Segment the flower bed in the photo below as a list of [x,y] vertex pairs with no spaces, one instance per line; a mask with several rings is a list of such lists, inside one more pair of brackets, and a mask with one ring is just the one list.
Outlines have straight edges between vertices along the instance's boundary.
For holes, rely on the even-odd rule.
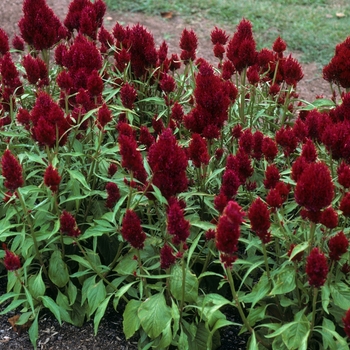
[[[216,349],[220,344],[219,330],[233,324],[249,335],[249,349],[348,348],[350,332],[349,233],[347,218],[350,214],[350,123],[350,69],[347,65],[350,38],[338,45],[334,57],[322,72],[334,90],[332,100],[319,98],[312,102],[298,100],[297,85],[303,77],[302,68],[295,58],[285,55],[286,44],[279,36],[271,49],[256,50],[251,23],[243,18],[231,38],[221,29],[215,27],[211,33],[216,66],[196,57],[197,39],[193,30],[183,29],[179,54],[168,55],[166,41],[157,49],[151,34],[142,26],[124,27],[117,22],[110,34],[102,25],[105,6],[102,1],[72,1],[65,21],[61,23],[44,0],[25,0],[19,25],[20,35],[14,38],[11,51],[6,33],[0,30],[1,120],[1,188],[3,199],[0,209],[0,239],[3,243],[1,257],[8,274],[7,293],[0,297],[0,302],[11,301],[2,314],[20,308],[19,324],[30,324],[29,334],[34,347],[38,336],[38,317],[43,308],[49,309],[59,321],[80,325],[92,317],[96,333],[108,305],[116,307],[122,298],[125,302],[123,327],[126,339],[138,334],[140,348]],[[223,308],[234,306],[242,319],[240,324],[226,319]]]

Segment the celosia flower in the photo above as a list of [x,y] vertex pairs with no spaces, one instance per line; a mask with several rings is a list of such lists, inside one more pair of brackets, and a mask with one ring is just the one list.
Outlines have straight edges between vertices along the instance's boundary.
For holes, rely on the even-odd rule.
[[241,183],[239,177],[236,173],[235,170],[229,169],[225,169],[225,171],[222,178],[222,184],[220,189],[220,193],[224,194],[226,196],[227,200],[229,200],[233,199],[236,195],[239,187]]
[[118,142],[120,146],[120,153],[122,157],[122,167],[132,171],[136,179],[145,184],[147,178],[147,174],[143,165],[142,155],[137,149],[137,144],[135,139],[133,135],[129,136],[122,134],[120,134],[118,138]]
[[186,27],[183,31],[181,36],[179,45],[182,50],[180,57],[186,64],[190,60],[194,61],[196,57],[196,51],[198,43],[197,37],[195,33],[192,29],[187,31]]
[[347,252],[349,245],[349,241],[347,237],[345,235],[343,231],[341,231],[329,239],[328,243],[329,251],[329,256],[332,260],[336,261],[340,260],[341,255],[345,254]]
[[158,187],[165,198],[169,198],[187,189],[188,181],[186,175],[186,170],[188,163],[187,157],[185,151],[178,145],[176,140],[170,129],[165,129],[159,137],[158,141],[151,146],[148,153],[148,159],[153,175],[153,184]]
[[178,200],[174,198],[169,200],[169,205],[167,209],[167,229],[170,235],[172,235],[172,240],[174,244],[185,243],[190,234],[190,225],[189,221],[184,219],[184,212]]
[[206,231],[205,236],[205,240],[208,241],[215,239],[216,234],[214,229],[210,229]]
[[224,193],[220,191],[220,192],[216,197],[215,195],[214,202],[214,206],[216,210],[218,210],[219,213],[222,213],[229,201],[225,194]]
[[226,84],[221,80],[219,76],[215,75],[212,67],[204,59],[200,64],[199,73],[196,78],[196,86],[194,94],[196,105],[189,114],[185,116],[184,121],[185,127],[194,133],[197,133],[208,139],[218,138],[220,134],[220,131],[228,117],[228,109],[230,102],[229,92],[226,87]]
[[65,31],[59,19],[58,18],[47,4],[45,0],[24,0],[23,9],[24,17],[19,21],[18,25],[23,39],[37,50],[49,49],[62,38]]
[[207,165],[209,162],[209,154],[207,148],[207,144],[205,140],[198,134],[194,133],[192,136],[190,144],[188,150],[189,157],[192,161],[194,166],[198,168],[202,165],[201,164]]
[[49,187],[52,192],[57,192],[59,184],[60,184],[61,178],[59,174],[57,169],[55,168],[50,164],[46,169],[44,175],[44,184],[48,187]]
[[146,236],[142,229],[140,220],[136,213],[132,209],[128,209],[125,214],[122,221],[122,226],[121,230],[122,236],[127,242],[129,242],[132,247],[136,249],[143,249]]
[[81,233],[81,232],[77,225],[75,218],[68,212],[64,210],[61,215],[60,218],[60,230],[62,234],[65,234],[72,237],[78,237]]
[[283,127],[279,129],[276,133],[276,135],[275,139],[278,145],[280,145],[282,148],[285,156],[288,157],[294,152],[297,146],[298,142],[297,138],[296,138],[292,129],[288,127]]
[[139,141],[141,144],[145,145],[148,150],[151,146],[151,145],[155,143],[155,140],[153,136],[150,132],[148,128],[145,126],[141,126],[140,130]]
[[311,250],[310,254],[307,258],[306,268],[306,272],[308,276],[308,282],[310,286],[317,288],[323,286],[327,279],[328,269],[327,260],[325,256],[319,249],[315,247]]
[[173,92],[175,89],[176,84],[174,79],[171,75],[165,74],[164,73],[159,83],[159,85],[162,91],[167,94],[168,93]]
[[109,177],[113,177],[113,176],[117,171],[118,168],[116,164],[115,163],[111,163],[108,168],[108,175]]
[[255,65],[248,67],[247,72],[247,77],[248,81],[251,85],[255,85],[256,86],[259,82],[260,80],[259,67],[257,64],[253,64]]
[[227,162],[226,167],[227,169],[231,169],[235,171],[239,179],[241,184],[245,183],[249,177],[251,177],[254,171],[251,160],[248,154],[247,154],[241,149],[239,149],[234,157],[234,155],[229,155],[227,158]]
[[163,269],[167,269],[172,266],[175,262],[176,261],[176,257],[173,253],[173,251],[171,247],[167,244],[166,244],[161,248],[160,253],[160,267]]
[[26,79],[27,77],[29,83],[34,85],[38,83],[39,86],[48,85],[49,83],[48,73],[46,65],[44,61],[39,58],[40,57],[35,58],[28,54],[23,59],[22,64],[26,71]]
[[223,62],[222,67],[222,78],[225,80],[229,80],[235,72],[236,71],[234,66],[232,62],[228,60],[227,60]]
[[342,214],[346,217],[349,217],[350,215],[350,192],[347,192],[342,199],[340,203],[339,209],[344,213]]
[[[9,102],[10,100],[10,95],[21,94],[23,90],[22,84],[19,78],[19,74],[17,69],[15,65],[9,52],[0,58],[0,68],[1,82],[3,87],[3,91],[2,96],[3,100],[2,104],[4,108],[5,106],[4,101]],[[7,98],[5,95],[5,91],[9,95]]]
[[304,75],[303,74],[302,69],[299,63],[296,59],[292,58],[290,54],[290,56],[284,60],[281,66],[283,77],[283,78],[288,85],[296,86],[298,82],[302,79]]
[[349,63],[350,47],[350,37],[347,37],[344,41],[336,46],[335,51],[335,55],[331,60],[328,65],[323,68],[323,78],[329,82],[338,84],[342,87],[346,89],[350,88],[350,73],[349,66],[348,61]]
[[348,165],[343,161],[338,167],[337,169],[338,179],[338,183],[344,187],[345,188],[350,188],[350,166]]
[[108,208],[113,208],[119,199],[120,198],[120,194],[118,186],[114,183],[112,182],[108,182],[106,186],[107,195],[106,206]]
[[109,109],[105,103],[99,108],[98,112],[97,121],[97,126],[101,129],[103,129],[107,123],[109,123],[112,119],[111,111]]
[[163,41],[160,46],[157,53],[158,55],[158,59],[160,64],[164,63],[164,62],[167,58],[168,50],[168,46],[166,42],[167,41]]
[[245,213],[243,212],[241,207],[234,201],[229,201],[221,216],[219,217],[218,224],[216,230],[216,245],[217,249],[221,252],[220,258],[226,267],[230,267],[237,257],[236,258],[235,254],[238,248],[238,242],[240,234],[240,225],[242,224]]
[[315,162],[317,158],[317,151],[315,146],[312,140],[311,139],[307,139],[302,148],[301,156],[305,158],[305,159],[308,163]]
[[12,44],[15,50],[22,51],[24,51],[24,46],[25,42],[24,41],[20,36],[16,35],[13,37]]
[[33,126],[31,130],[33,138],[42,146],[46,145],[49,147],[54,147],[57,141],[60,146],[64,145],[67,139],[70,126],[62,109],[53,101],[51,96],[44,92],[40,92],[36,100],[34,107],[31,112],[31,119]]
[[271,238],[269,230],[270,226],[270,214],[267,205],[258,197],[251,205],[248,212],[248,218],[249,218],[252,231],[254,231],[262,241],[265,244],[269,242]]
[[106,10],[106,6],[102,0],[96,0],[93,4],[88,0],[75,0],[70,3],[68,12],[66,17],[64,21],[64,24],[69,30],[71,33],[75,29],[83,34],[90,36],[92,39],[96,39],[97,28],[101,27],[104,14]]
[[228,59],[232,62],[236,70],[240,72],[245,68],[253,65],[256,61],[257,56],[256,47],[252,32],[252,26],[250,21],[244,19],[237,25],[237,30],[234,34],[231,40],[229,41],[226,54]]
[[334,193],[334,184],[333,184],[330,172],[326,164],[322,162],[310,163],[304,170],[298,179],[295,191],[295,199],[298,204],[305,207],[309,211],[317,212],[330,205],[332,201]]
[[177,124],[179,125],[183,120],[184,114],[182,106],[177,102],[175,102],[171,109],[171,118],[176,121]]
[[5,249],[5,254],[4,261],[4,265],[7,271],[14,271],[19,269],[20,267],[21,269],[21,262],[19,256],[18,256],[14,253],[6,248]]
[[305,157],[301,157],[300,155],[293,163],[292,166],[292,170],[291,177],[294,181],[298,181],[298,180],[305,169],[308,167],[309,163],[307,162]]
[[13,155],[9,149],[6,149],[2,156],[1,161],[2,174],[5,179],[4,186],[11,191],[15,191],[18,187],[22,187],[24,183],[22,172],[22,168],[17,158]]
[[99,71],[102,67],[102,58],[100,53],[95,44],[82,35],[78,34],[75,39],[73,44],[70,46],[69,50],[64,53],[63,58],[63,65],[67,67],[76,85],[75,88],[77,89],[81,87],[85,88],[85,86],[80,86],[77,83],[77,76],[83,72],[85,76],[88,76],[95,70]]
[[130,53],[130,57],[131,67],[134,74],[138,78],[147,73],[147,69],[151,67],[155,67],[157,62],[157,52],[152,34],[144,27],[139,24],[137,24],[127,31],[126,30],[126,35],[130,45],[129,51]]
[[1,27],[0,29],[0,54],[2,55],[6,54],[9,50],[9,39],[7,34]]
[[24,126],[26,130],[29,130],[30,128],[30,114],[26,109],[20,108],[18,111],[16,119],[17,119],[18,123]]
[[211,41],[213,45],[218,44],[224,45],[226,44],[229,37],[224,30],[220,29],[215,26],[211,33]]
[[336,211],[331,207],[329,207],[322,211],[320,219],[320,223],[324,225],[326,227],[332,229],[337,227],[338,225],[338,215]]
[[87,80],[87,89],[91,95],[95,97],[100,95],[101,93],[102,95],[103,88],[104,86],[103,81],[99,74],[97,70],[93,70],[89,76]]
[[134,103],[137,97],[137,92],[133,86],[131,86],[128,82],[124,83],[120,91],[120,95],[122,103],[125,108],[132,109],[134,108]]
[[275,187],[278,182],[280,178],[280,174],[278,169],[275,164],[271,164],[267,166],[265,173],[265,178],[263,182],[266,189],[271,189]]
[[344,317],[343,316],[342,320],[344,324],[344,330],[347,336],[350,338],[350,308],[346,313]]
[[283,56],[283,52],[285,51],[287,46],[284,40],[279,36],[278,36],[274,43],[272,47],[273,51],[279,54],[279,57],[281,57]]
[[271,137],[265,136],[262,143],[262,153],[263,153],[266,160],[272,162],[276,156],[277,156],[278,152],[277,146],[275,141],[270,138]]
[[253,135],[250,128],[249,128],[245,130],[244,130],[241,135],[239,141],[239,147],[244,150],[245,153],[249,155],[250,155],[253,149],[254,143]]

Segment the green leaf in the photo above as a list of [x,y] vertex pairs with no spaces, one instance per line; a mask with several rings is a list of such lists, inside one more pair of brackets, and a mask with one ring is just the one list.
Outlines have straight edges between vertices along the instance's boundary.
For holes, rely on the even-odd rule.
[[61,251],[57,250],[55,250],[52,254],[50,258],[49,265],[49,270],[48,272],[50,280],[58,287],[61,288],[65,286],[68,282],[69,280],[69,276],[68,269],[66,264],[63,260],[62,258]]
[[72,309],[69,304],[68,297],[65,295],[59,290],[56,298],[56,302],[60,309],[60,314],[63,321],[70,323],[72,323],[72,321],[69,313]]
[[173,276],[170,281],[170,291],[176,300],[181,300],[183,296],[183,282],[185,290],[184,297],[184,301],[191,303],[196,302],[198,295],[198,287],[199,285],[197,277],[187,268],[185,270],[185,280],[184,282],[182,267],[178,265],[174,265],[172,271]]
[[72,170],[67,168],[67,172],[70,174],[71,178],[75,179],[76,180],[82,184],[86,189],[91,190],[90,186],[87,184],[85,176],[80,172],[76,170]]
[[284,343],[287,347],[290,350],[298,349],[303,348],[307,349],[307,342],[310,331],[310,323],[304,314],[304,310],[300,310],[295,316],[294,321],[286,324],[282,326],[272,333],[264,336],[267,338],[273,338],[281,335]]
[[91,316],[95,311],[99,305],[103,302],[106,297],[106,289],[104,284],[102,280],[99,281],[99,282],[95,284],[90,286],[87,291],[87,297],[89,308],[89,316]]
[[295,270],[293,266],[284,266],[281,272],[274,276],[273,281],[274,286],[270,294],[271,295],[285,294],[290,292],[294,290],[296,288],[295,277]]
[[157,338],[162,332],[164,328],[167,324],[171,322],[172,317],[171,308],[166,305],[165,296],[161,293],[153,295],[144,301],[139,308],[138,314],[142,327],[147,334],[151,339]]
[[39,313],[37,313],[28,331],[29,337],[34,349],[38,348],[37,347],[37,343],[36,345],[38,338],[38,319]]
[[328,283],[324,284],[321,289],[322,303],[323,310],[328,314],[329,314],[328,307],[330,300],[330,289]]
[[335,284],[331,284],[330,287],[330,291],[334,304],[344,310],[348,310],[350,307],[350,291],[349,287],[344,283],[342,282],[338,282]]
[[120,275],[129,275],[133,274],[134,271],[136,271],[138,264],[137,260],[136,260],[133,258],[134,254],[126,254],[120,261],[117,265],[114,270],[115,271]]
[[108,305],[109,301],[113,294],[110,294],[98,307],[95,314],[94,321],[94,331],[95,337],[97,334],[99,325],[101,320],[105,313],[105,311]]
[[171,299],[172,303],[172,308],[171,308],[173,323],[173,333],[176,335],[179,329],[180,321],[180,313],[177,304],[173,301],[175,300]]
[[140,328],[141,323],[138,315],[138,311],[143,301],[132,299],[127,304],[124,311],[123,316],[123,329],[126,339],[128,339],[134,335],[136,331]]
[[259,283],[255,284],[251,292],[248,294],[242,297],[242,302],[252,303],[251,307],[255,307],[253,306],[260,301],[269,293],[270,289],[270,283],[268,278],[267,277],[266,273],[264,273],[260,278]]
[[309,244],[308,242],[304,242],[299,244],[294,247],[291,254],[289,258],[290,262],[298,253],[305,251],[308,248]]
[[258,347],[256,339],[256,338],[254,330],[249,340],[247,350],[254,350],[258,349]]
[[77,287],[72,283],[74,282],[70,281],[68,283],[67,293],[68,291],[68,296],[70,301],[69,305],[75,304],[73,303],[75,302],[77,295]]
[[35,299],[39,297],[44,295],[45,293],[46,288],[42,278],[42,269],[40,269],[39,273],[36,275],[30,276],[28,280],[28,287],[31,294]]
[[48,296],[43,296],[39,298],[42,300],[42,301],[45,307],[49,309],[51,311],[58,321],[60,325],[62,324],[60,312],[60,307],[55,303],[53,299]]
[[171,326],[171,322],[169,322],[164,329],[162,333],[161,339],[157,345],[158,349],[168,349],[172,341],[172,335]]

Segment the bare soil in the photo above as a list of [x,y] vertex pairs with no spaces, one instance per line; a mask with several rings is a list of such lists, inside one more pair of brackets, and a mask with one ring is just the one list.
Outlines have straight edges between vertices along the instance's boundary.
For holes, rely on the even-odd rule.
[[[94,337],[92,321],[88,322],[80,329],[67,324],[60,325],[50,314],[43,314],[40,319],[40,324],[38,349],[54,350],[72,349],[91,350],[106,349],[117,350],[138,349],[135,341],[126,341],[122,331],[122,314],[110,309],[101,323],[98,335]],[[139,23],[145,26],[153,35],[158,46],[165,39],[169,46],[169,53],[179,53],[178,44],[182,31],[185,27],[194,29],[198,37],[199,45],[197,57],[202,57],[211,62],[215,63],[212,51],[212,45],[210,41],[210,33],[216,24],[200,16],[195,16],[191,20],[175,15],[169,19],[165,19],[160,16],[148,16],[141,13],[119,13],[108,11],[106,15],[104,24],[107,29],[111,29],[117,21],[123,25],[131,25]],[[327,82],[322,79],[321,68],[314,63],[303,64],[304,79],[299,84],[300,97],[310,102],[314,100],[317,95],[330,96],[330,90]],[[16,333],[8,322],[8,318],[15,314],[0,316],[0,350],[4,349],[32,349],[28,335],[25,331],[21,334]],[[0,25],[8,34],[11,40],[15,33],[19,33],[17,24],[22,15],[22,0],[0,0]],[[245,339],[237,336],[237,329],[229,328],[222,334],[222,344],[221,349],[245,349]],[[47,0],[48,4],[62,21],[65,18],[70,0]],[[4,276],[0,280],[0,295],[5,292],[5,285]],[[233,27],[224,27],[228,34],[232,34],[236,28]],[[294,53],[294,57],[300,57],[299,53]],[[1,304],[0,310],[5,307]]]

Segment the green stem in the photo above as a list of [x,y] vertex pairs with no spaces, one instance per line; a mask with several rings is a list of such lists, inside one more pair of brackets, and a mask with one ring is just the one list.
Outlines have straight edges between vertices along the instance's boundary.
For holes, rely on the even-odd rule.
[[265,267],[268,279],[270,281],[271,278],[270,273],[268,262],[266,247],[267,246],[263,243],[262,242],[263,253],[264,257]]
[[33,221],[27,208],[23,197],[19,190],[17,192],[18,198],[20,202],[27,221],[30,229],[30,233],[33,241],[35,251],[35,255],[43,269],[43,271],[48,280],[50,281],[49,277],[48,276],[48,272],[45,265],[40,252],[38,243],[34,230]]
[[[88,256],[77,238],[74,238],[74,241],[80,250],[84,257],[87,262],[88,262],[92,269],[96,274],[102,280],[116,292],[118,291],[118,287],[117,289],[112,283],[108,281],[106,277],[99,271],[98,270],[95,265]],[[123,294],[122,299],[123,297],[124,301],[128,302],[129,301]]]
[[315,323],[316,308],[316,304],[318,292],[318,288],[314,287],[313,289],[313,293],[312,310],[312,314],[310,330],[309,337],[311,336]]
[[[235,305],[237,308],[244,325],[251,334],[253,334],[254,333],[254,329],[250,326],[249,322],[246,317],[243,310],[237,294],[235,288],[230,267],[227,267],[223,269],[225,269],[232,295]],[[255,333],[255,334],[259,342],[267,348],[270,348],[270,345],[265,342],[260,336],[259,334]]]
[[310,255],[311,249],[312,245],[313,247],[315,233],[316,227],[316,223],[312,222],[311,223],[310,232],[308,248],[308,252]]

